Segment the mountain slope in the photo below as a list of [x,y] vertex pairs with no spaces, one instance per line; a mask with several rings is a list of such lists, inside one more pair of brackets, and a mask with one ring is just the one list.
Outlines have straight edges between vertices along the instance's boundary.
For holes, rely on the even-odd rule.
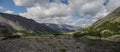
[[92,25],[94,26],[90,26],[95,30],[102,30],[107,29],[115,32],[118,33],[120,32],[120,7],[118,8],[109,14],[104,18],[103,19],[98,21],[94,24]]
[[55,30],[57,30],[61,32],[70,32],[78,30],[81,30],[82,28],[83,27],[74,26],[63,24],[56,24],[48,23],[44,23],[45,25],[50,27],[51,28]]
[[[120,7],[116,9],[112,12],[103,18],[104,19],[99,20],[92,25],[92,26],[99,25],[97,24],[102,23],[106,21],[111,21],[109,20],[116,22],[114,21],[118,21],[119,23],[120,19],[119,21],[120,17]],[[116,19],[118,20],[115,20]]]
[[115,35],[120,35],[120,7],[116,9],[112,12],[103,18],[104,19],[99,20],[96,22],[91,26],[78,32],[76,32],[74,33],[74,37],[76,37],[84,35],[88,35],[100,37],[107,37]]
[[27,19],[27,18],[16,15],[8,14],[4,13],[0,13],[0,24],[3,23],[8,25],[11,26],[14,30],[19,31],[24,31],[36,33],[42,33],[43,34],[48,33],[52,33],[57,32],[53,30],[47,26],[43,24],[38,23],[31,19]]

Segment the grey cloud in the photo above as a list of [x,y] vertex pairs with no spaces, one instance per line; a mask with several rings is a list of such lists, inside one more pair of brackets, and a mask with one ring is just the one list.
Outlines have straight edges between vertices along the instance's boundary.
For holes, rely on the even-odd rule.
[[[83,16],[86,17],[88,16],[92,18],[91,22],[90,20],[89,22],[88,18],[79,18],[78,21],[72,22],[70,23],[73,25],[88,26],[90,25],[99,19],[103,18],[103,17],[116,8],[120,6],[120,0],[110,0],[110,2],[108,2],[107,6],[104,6],[103,4],[105,0],[69,0],[69,5],[66,5],[62,3],[60,3],[60,0],[55,0],[57,1],[53,3],[49,3],[49,0],[25,0],[23,3],[23,0],[19,1],[21,0],[14,0],[15,4],[18,6],[25,6],[32,5],[32,6],[27,8],[27,12],[21,13],[19,14],[22,16],[36,20],[37,22],[44,23],[42,22],[49,23],[56,23],[60,24],[62,23],[66,23],[71,24],[69,23],[72,17],[73,17],[72,15],[77,12],[78,14]],[[31,3],[33,4],[30,4]]]

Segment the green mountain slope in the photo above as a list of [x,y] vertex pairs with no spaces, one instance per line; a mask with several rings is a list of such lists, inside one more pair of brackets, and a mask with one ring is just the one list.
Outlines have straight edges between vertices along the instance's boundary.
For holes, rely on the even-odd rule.
[[120,34],[120,7],[118,8],[109,14],[104,18],[103,19],[98,21],[89,28],[92,29],[94,31],[99,31],[99,32],[104,30],[108,31],[107,30],[112,32],[109,33],[114,34]]
[[96,22],[91,26],[85,29],[80,31],[81,32],[73,33],[76,35],[77,33],[77,36],[82,35],[89,35],[93,36],[106,37],[114,35],[116,35],[120,34],[120,7],[118,8],[103,18],[104,19],[99,20]]
[[[105,25],[104,23],[107,23],[108,24],[110,22],[110,24],[120,23],[120,7],[115,10],[109,14],[106,17],[98,21],[91,26],[96,28],[103,25],[103,24]],[[108,22],[108,23],[107,23]]]

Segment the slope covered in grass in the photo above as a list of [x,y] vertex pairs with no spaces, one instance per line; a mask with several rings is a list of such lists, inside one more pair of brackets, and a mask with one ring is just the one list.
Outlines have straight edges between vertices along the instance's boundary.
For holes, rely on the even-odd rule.
[[83,35],[81,36],[85,35],[88,35],[102,37],[108,37],[113,35],[117,35],[115,34],[120,35],[120,7],[118,8],[103,18],[104,19],[99,20],[96,22],[91,26],[78,32],[76,32],[74,33],[76,37]]

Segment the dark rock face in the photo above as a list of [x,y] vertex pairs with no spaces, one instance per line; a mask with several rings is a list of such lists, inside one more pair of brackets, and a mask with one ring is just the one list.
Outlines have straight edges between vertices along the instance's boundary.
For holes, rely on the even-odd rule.
[[3,34],[2,30],[8,30],[10,32],[15,32],[15,31],[9,24],[3,23],[1,21],[0,26],[0,36],[3,36]]
[[3,23],[1,21],[0,26],[0,28],[13,30],[13,29],[9,24]]

